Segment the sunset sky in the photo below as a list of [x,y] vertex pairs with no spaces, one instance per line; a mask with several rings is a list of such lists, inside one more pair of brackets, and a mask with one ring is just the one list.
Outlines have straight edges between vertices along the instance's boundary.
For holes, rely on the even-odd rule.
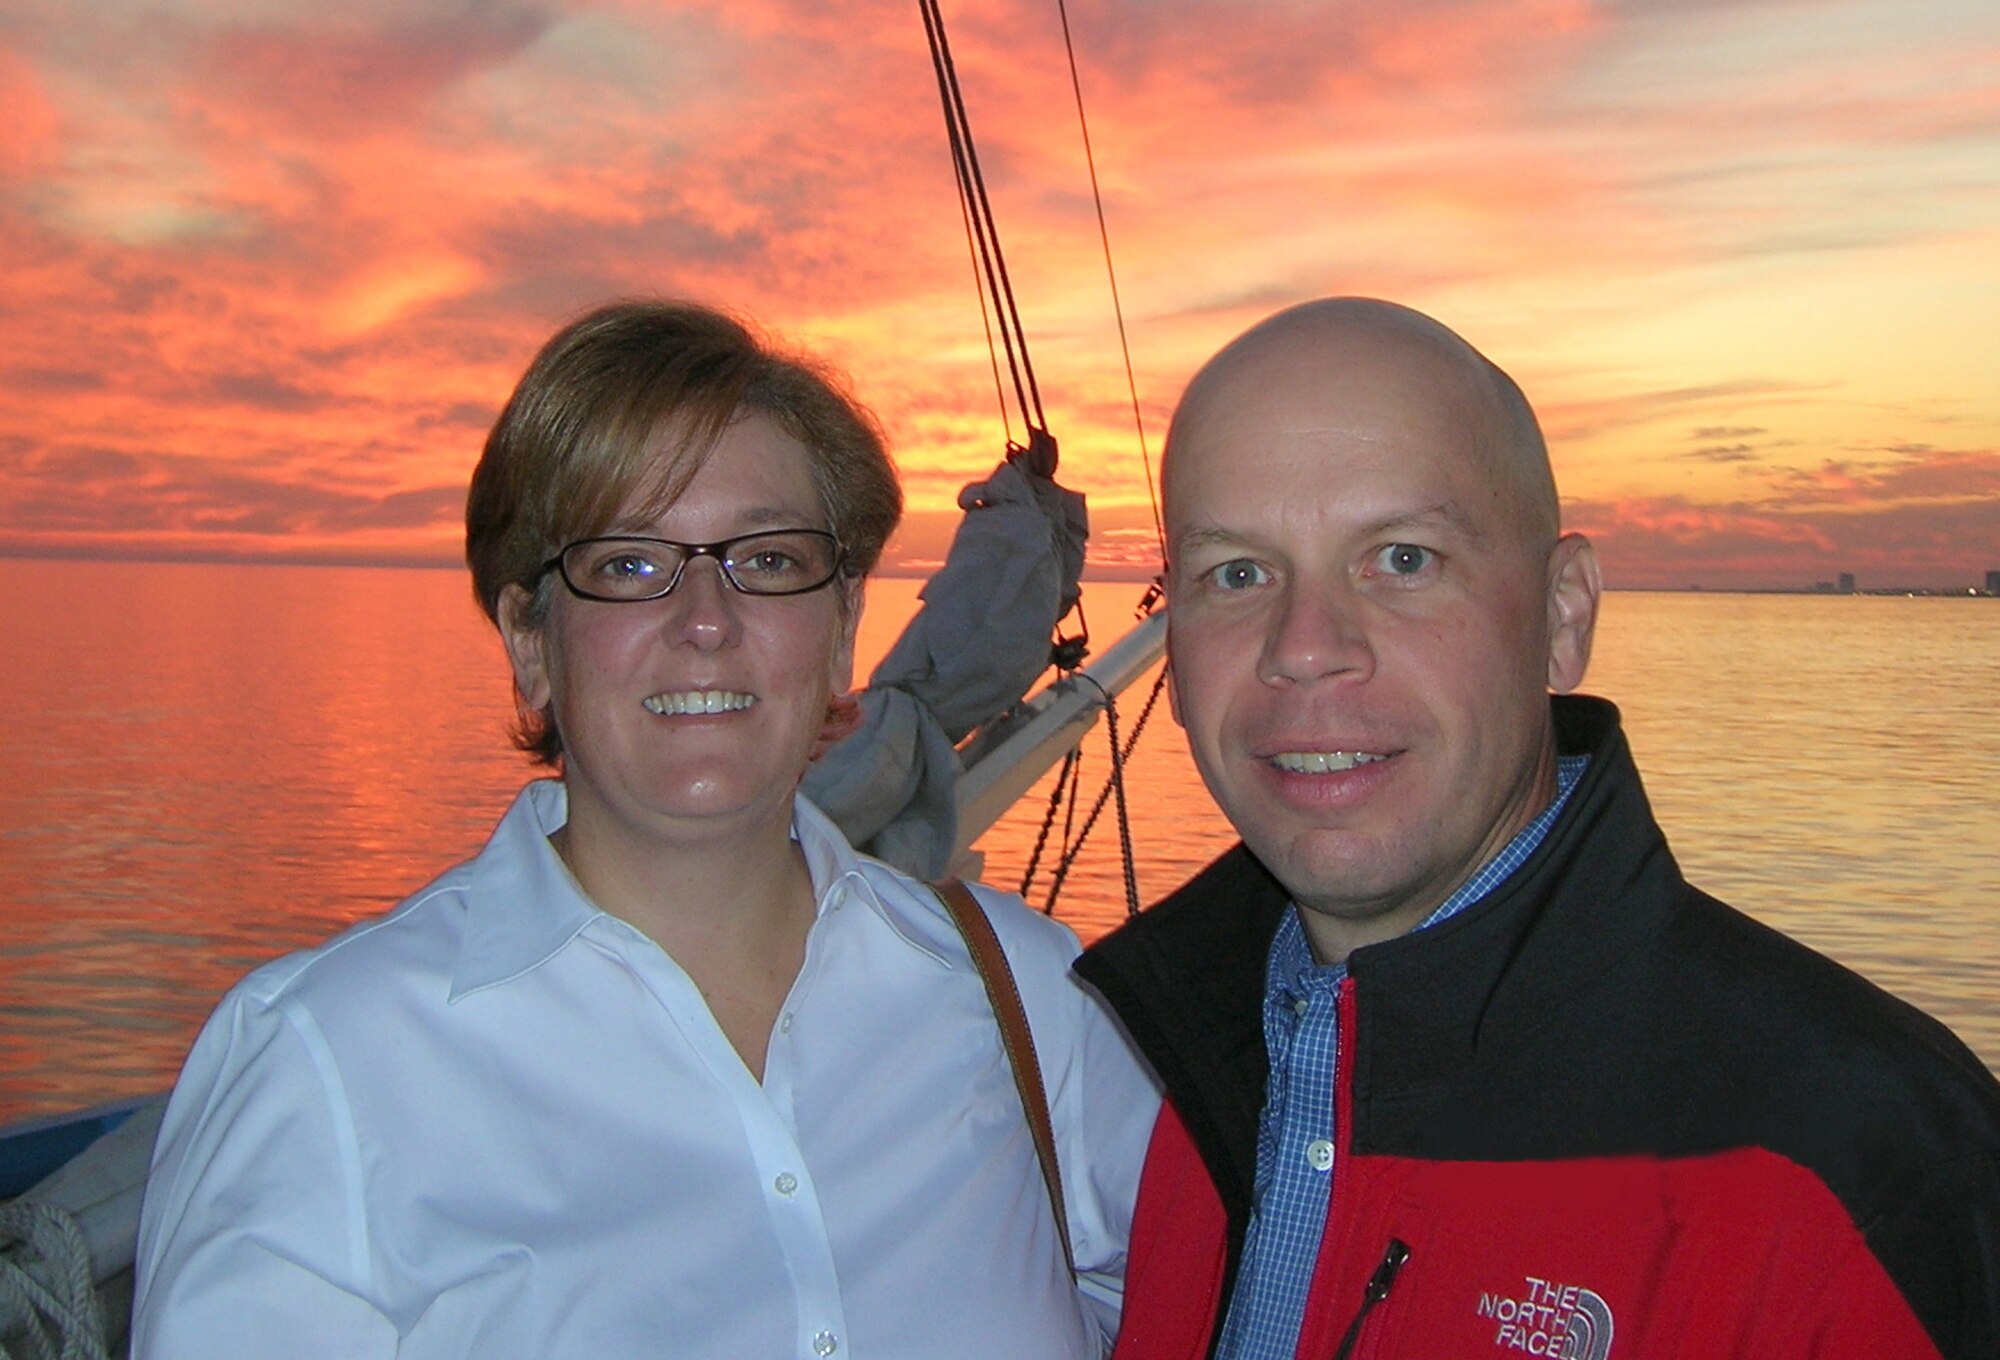
[[[538,343],[577,311],[617,295],[675,294],[728,304],[841,365],[890,430],[916,513],[898,545],[905,566],[935,558],[956,487],[988,466],[1005,442],[918,7],[907,0],[155,0],[9,0],[0,16],[0,551],[441,562],[457,558],[464,486],[487,426]],[[1188,373],[1219,344],[1271,309],[1326,292],[1386,296],[1432,312],[1517,376],[1544,418],[1570,525],[1595,536],[1612,586],[1806,586],[1851,570],[1863,586],[1972,584],[2000,565],[2000,5],[1993,0],[1071,0],[1070,15],[1151,449]],[[1151,520],[1054,0],[944,0],[958,64],[1067,479],[1091,496],[1099,566],[1152,563]]]

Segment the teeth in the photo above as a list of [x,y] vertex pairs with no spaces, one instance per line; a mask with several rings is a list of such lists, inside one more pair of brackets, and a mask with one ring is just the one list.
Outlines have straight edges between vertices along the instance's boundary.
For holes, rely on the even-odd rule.
[[1273,757],[1273,763],[1282,770],[1295,773],[1320,774],[1350,770],[1356,766],[1387,759],[1386,755],[1366,752],[1336,752],[1284,752]]
[[649,711],[662,716],[723,713],[749,709],[756,701],[755,696],[743,693],[719,690],[663,693],[641,701]]

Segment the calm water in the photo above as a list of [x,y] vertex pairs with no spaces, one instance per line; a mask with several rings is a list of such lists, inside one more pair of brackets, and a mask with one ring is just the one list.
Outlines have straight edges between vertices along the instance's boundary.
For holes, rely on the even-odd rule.
[[[193,1033],[221,991],[250,966],[384,909],[478,846],[529,770],[504,737],[510,710],[504,659],[458,572],[0,560],[7,642],[0,660],[0,970],[0,1121],[158,1089],[168,1084]],[[1995,714],[2000,602],[1826,597],[1616,594],[1608,598],[1589,689],[1620,701],[1662,820],[1691,878],[1940,1015],[1997,1069],[2000,1062],[2000,721]],[[1141,900],[1163,894],[1234,838],[1201,787],[1163,703],[1128,769]],[[1124,913],[1115,824],[1107,814],[1065,886],[1057,911],[1089,939]],[[1038,796],[986,838],[988,879],[1017,886],[1041,820]],[[874,584],[861,647],[864,672],[913,609],[917,582],[885,580]],[[1107,629],[1137,588],[1093,586],[1092,617]],[[1094,794],[1108,766],[1100,734],[1088,746],[1085,785]],[[1145,693],[1120,706],[1128,732]]]

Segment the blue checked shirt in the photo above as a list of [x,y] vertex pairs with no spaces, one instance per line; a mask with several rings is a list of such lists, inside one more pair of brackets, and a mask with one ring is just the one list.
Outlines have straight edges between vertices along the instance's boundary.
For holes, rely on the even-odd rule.
[[[1217,1360],[1293,1360],[1325,1223],[1336,1147],[1335,1084],[1338,1056],[1337,997],[1347,973],[1345,962],[1322,965],[1315,962],[1296,910],[1284,913],[1269,953],[1264,1028],[1270,1071],[1260,1124],[1254,1188],[1255,1202]],[[1507,878],[1539,845],[1587,766],[1588,756],[1560,757],[1557,794],[1552,803],[1425,920],[1419,930],[1435,925],[1482,899]]]

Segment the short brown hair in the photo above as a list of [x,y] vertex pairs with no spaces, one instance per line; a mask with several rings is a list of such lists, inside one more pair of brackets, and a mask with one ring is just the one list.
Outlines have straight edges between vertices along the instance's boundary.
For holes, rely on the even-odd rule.
[[[621,508],[638,496],[657,512],[679,497],[729,424],[747,412],[763,415],[806,448],[816,489],[843,550],[843,576],[857,579],[873,567],[902,513],[901,489],[879,425],[833,372],[812,358],[782,350],[727,312],[684,301],[622,301],[596,309],[557,332],[536,355],[491,430],[469,486],[466,514],[466,557],[479,605],[497,623],[502,591],[517,584],[533,593],[532,621],[545,619],[554,586],[542,567],[568,543],[608,532]],[[553,765],[563,749],[550,714],[523,711],[517,739],[524,749]]]

